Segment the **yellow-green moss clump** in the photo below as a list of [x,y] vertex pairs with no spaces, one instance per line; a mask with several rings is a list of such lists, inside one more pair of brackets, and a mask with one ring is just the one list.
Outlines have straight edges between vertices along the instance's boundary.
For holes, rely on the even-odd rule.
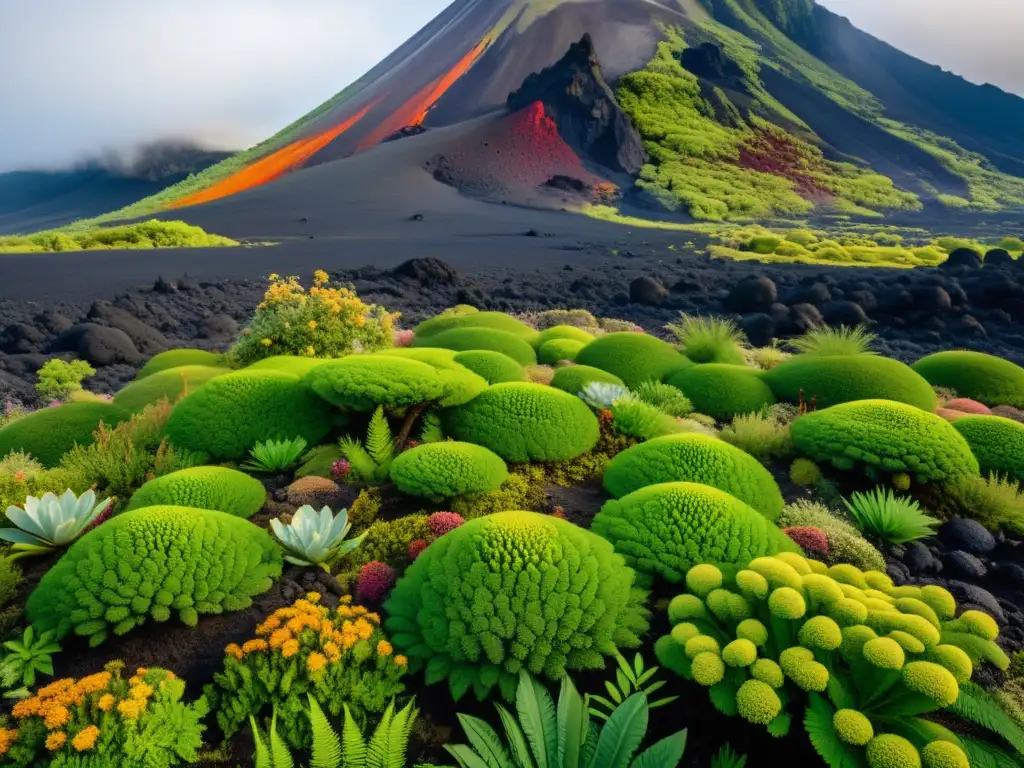
[[985,475],[992,473],[1010,476],[1018,480],[1024,480],[1024,424],[1002,417],[986,415],[967,415],[952,422],[954,429],[964,437],[978,461],[981,473]]
[[629,387],[635,387],[646,381],[660,381],[668,374],[679,369],[691,366],[693,363],[665,341],[643,333],[619,332],[607,334],[587,344],[576,356],[576,364],[595,367],[615,375]]
[[220,354],[203,350],[191,348],[172,349],[158,354],[146,363],[136,376],[136,380],[173,368],[189,366],[219,367],[223,365],[224,356]]
[[163,370],[133,381],[115,395],[113,401],[116,405],[132,412],[138,412],[164,398],[173,405],[181,397],[197,389],[210,380],[217,377],[231,372],[228,368],[196,365],[186,365]]
[[264,486],[256,479],[242,472],[225,467],[203,466],[180,470],[146,482],[133,495],[126,511],[144,507],[168,505],[220,511],[243,518],[249,518],[263,507],[267,495]]
[[959,396],[973,399],[990,406],[1003,405],[1024,408],[1024,368],[999,357],[972,351],[946,351],[927,356],[916,362],[912,368],[932,385],[952,389]]
[[391,481],[404,493],[439,500],[470,494],[481,494],[493,491],[500,487],[508,476],[507,467],[501,457],[484,447],[470,443],[447,441],[417,446],[398,455],[394,460],[390,469]]
[[451,329],[423,337],[417,336],[413,342],[413,347],[435,347],[449,349],[456,351],[489,350],[502,353],[524,366],[536,364],[537,360],[533,347],[519,335],[492,328],[463,327]]
[[67,251],[123,249],[189,248],[239,246],[239,242],[225,237],[206,233],[202,228],[179,221],[160,221],[156,219],[136,224],[71,232],[49,231],[31,235],[17,235],[0,237],[0,253],[63,252]]
[[859,354],[825,356],[799,355],[784,361],[763,375],[765,381],[779,399],[794,403],[798,402],[802,391],[805,402],[810,402],[813,398],[818,408],[859,400],[880,399],[910,404],[929,412],[934,410],[938,401],[930,383],[908,366],[896,360],[874,355]]
[[87,446],[94,442],[94,433],[101,423],[113,427],[129,418],[130,412],[115,404],[103,402],[74,402],[55,407],[42,409],[17,419],[0,430],[0,460],[12,452],[28,453],[47,468],[56,467],[62,456],[76,445]]
[[734,416],[756,412],[777,402],[775,396],[763,379],[760,371],[746,366],[715,363],[694,366],[674,373],[666,378],[666,382],[678,388],[692,403],[694,410],[722,421],[730,419]]

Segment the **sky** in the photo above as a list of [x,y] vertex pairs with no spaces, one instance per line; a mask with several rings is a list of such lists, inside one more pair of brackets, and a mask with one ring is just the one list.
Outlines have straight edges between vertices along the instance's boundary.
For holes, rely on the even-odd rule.
[[[64,167],[110,150],[127,150],[145,142],[191,138],[212,149],[241,149],[264,139],[345,87],[434,17],[449,0],[15,0],[0,0],[0,170]],[[1018,42],[1024,24],[1024,4],[1003,0],[822,0],[823,4],[907,52],[979,82],[991,82],[1024,95],[1024,46]]]

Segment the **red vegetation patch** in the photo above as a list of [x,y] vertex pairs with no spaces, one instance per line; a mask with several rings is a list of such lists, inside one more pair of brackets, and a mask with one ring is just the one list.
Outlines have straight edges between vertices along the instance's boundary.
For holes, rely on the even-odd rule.
[[297,140],[266,156],[237,172],[217,182],[210,187],[177,200],[169,204],[168,208],[178,208],[217,200],[272,181],[287,172],[304,164],[307,160],[357,123],[377,102],[373,102],[338,125],[307,138]]
[[783,533],[802,548],[806,554],[822,558],[827,557],[829,552],[829,548],[826,535],[820,528],[809,526],[795,526],[783,529]]
[[[806,173],[816,161],[800,153],[799,147],[785,136],[771,132],[762,132],[739,147],[739,165],[747,169],[779,176],[787,179],[792,183],[797,194],[818,205],[827,205],[834,201],[834,194]],[[812,169],[826,171],[825,167]]]
[[955,398],[950,400],[946,403],[945,408],[952,410],[960,411],[966,414],[989,415],[993,412],[987,406],[977,401],[967,398]]

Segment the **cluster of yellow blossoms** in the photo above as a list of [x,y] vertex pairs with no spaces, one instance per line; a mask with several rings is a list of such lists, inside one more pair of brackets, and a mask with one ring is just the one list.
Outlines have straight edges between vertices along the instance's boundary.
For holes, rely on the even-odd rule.
[[[318,593],[312,592],[290,606],[278,609],[256,628],[256,637],[240,645],[233,643],[224,648],[226,655],[240,661],[249,654],[267,652],[278,653],[284,658],[294,657],[303,649],[309,651],[304,663],[311,676],[317,676],[330,664],[339,662],[344,654],[350,651],[362,641],[371,641],[380,626],[380,616],[359,605],[352,605],[350,596],[341,597],[334,612],[319,603],[321,597]],[[393,647],[384,639],[380,637],[374,646],[371,642],[370,647],[378,657],[392,657]],[[405,667],[409,663],[406,657],[398,655],[392,658],[396,666]]]

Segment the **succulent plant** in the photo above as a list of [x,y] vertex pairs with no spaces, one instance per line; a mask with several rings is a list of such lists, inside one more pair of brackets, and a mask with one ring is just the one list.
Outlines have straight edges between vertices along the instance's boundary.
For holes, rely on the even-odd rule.
[[629,395],[629,390],[622,386],[603,382],[590,382],[580,392],[578,396],[595,410],[609,409],[614,402],[623,397]]
[[0,528],[0,539],[13,543],[14,557],[46,554],[53,550],[67,546],[84,533],[107,507],[112,499],[108,498],[97,503],[95,491],[89,490],[79,496],[69,489],[59,497],[49,491],[40,498],[28,496],[23,507],[11,506],[6,509],[6,516],[17,528]]
[[348,509],[342,509],[335,515],[329,507],[325,506],[318,512],[308,505],[304,505],[295,512],[290,523],[285,526],[277,517],[269,522],[275,535],[289,553],[284,557],[287,561],[297,565],[316,565],[326,570],[325,561],[352,551],[361,543],[365,533],[353,539],[344,540],[352,526],[348,521]]

